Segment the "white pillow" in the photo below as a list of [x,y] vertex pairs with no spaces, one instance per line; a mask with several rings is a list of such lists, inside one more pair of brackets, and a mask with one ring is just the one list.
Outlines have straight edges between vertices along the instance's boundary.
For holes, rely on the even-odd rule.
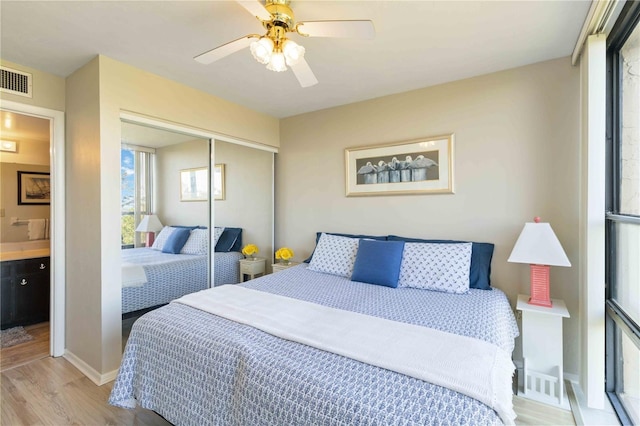
[[405,243],[399,278],[398,287],[409,287],[440,291],[459,294],[468,292],[470,283],[469,276],[471,260],[472,243]]
[[162,250],[165,243],[169,237],[173,232],[175,228],[169,226],[165,226],[160,232],[157,236],[153,243],[151,248],[158,250]]
[[208,251],[208,229],[192,229],[190,235],[188,239],[180,252],[182,254],[202,255],[206,255]]
[[352,275],[359,244],[359,239],[339,236],[322,233],[314,252],[313,257],[309,265],[308,269],[314,271],[336,275],[348,278]]
[[212,240],[213,247],[215,247],[220,237],[224,231],[226,229],[223,227],[214,227],[213,242]]

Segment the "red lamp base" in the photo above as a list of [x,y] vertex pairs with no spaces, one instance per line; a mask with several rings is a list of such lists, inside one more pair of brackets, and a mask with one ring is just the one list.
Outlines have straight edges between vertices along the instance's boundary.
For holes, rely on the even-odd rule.
[[530,290],[531,296],[528,303],[534,305],[548,307],[552,307],[552,304],[549,293],[549,270],[551,268],[547,265],[540,265],[530,264]]
[[155,233],[153,232],[147,232],[146,235],[146,247],[149,248],[153,245],[155,237]]

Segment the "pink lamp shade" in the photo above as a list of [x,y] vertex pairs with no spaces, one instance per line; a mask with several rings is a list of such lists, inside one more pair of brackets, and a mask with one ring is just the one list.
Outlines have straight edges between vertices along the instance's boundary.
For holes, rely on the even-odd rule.
[[159,231],[163,228],[163,225],[155,214],[151,214],[149,215],[145,215],[135,231],[138,232],[143,232],[147,233],[147,238],[146,247],[151,247],[154,241],[155,233]]
[[530,263],[530,284],[531,296],[528,303],[535,305],[551,307],[552,303],[549,294],[549,266],[561,266],[570,267],[571,265],[561,245],[549,223],[540,223],[540,218],[536,217],[533,223],[526,223],[513,249],[508,261],[514,263]]

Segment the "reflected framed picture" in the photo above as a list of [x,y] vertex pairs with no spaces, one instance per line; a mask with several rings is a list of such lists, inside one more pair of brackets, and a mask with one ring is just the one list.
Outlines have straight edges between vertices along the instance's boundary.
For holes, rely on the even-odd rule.
[[213,200],[225,200],[225,164],[215,164],[213,171]]
[[18,201],[18,205],[49,205],[51,201],[51,194],[50,173],[42,172],[35,172],[17,171]]
[[180,170],[180,201],[208,201],[208,186],[209,176],[207,167],[187,169]]
[[402,195],[415,194],[445,194],[454,192],[453,179],[453,150],[454,134],[449,134],[444,136],[428,137],[416,140],[380,145],[350,148],[345,149],[346,179],[346,196]]

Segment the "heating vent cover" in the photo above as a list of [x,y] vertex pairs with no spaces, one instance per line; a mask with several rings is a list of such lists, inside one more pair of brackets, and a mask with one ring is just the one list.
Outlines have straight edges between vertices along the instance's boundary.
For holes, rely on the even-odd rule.
[[16,70],[4,66],[0,67],[1,81],[0,91],[6,92],[21,96],[32,97],[32,74]]

